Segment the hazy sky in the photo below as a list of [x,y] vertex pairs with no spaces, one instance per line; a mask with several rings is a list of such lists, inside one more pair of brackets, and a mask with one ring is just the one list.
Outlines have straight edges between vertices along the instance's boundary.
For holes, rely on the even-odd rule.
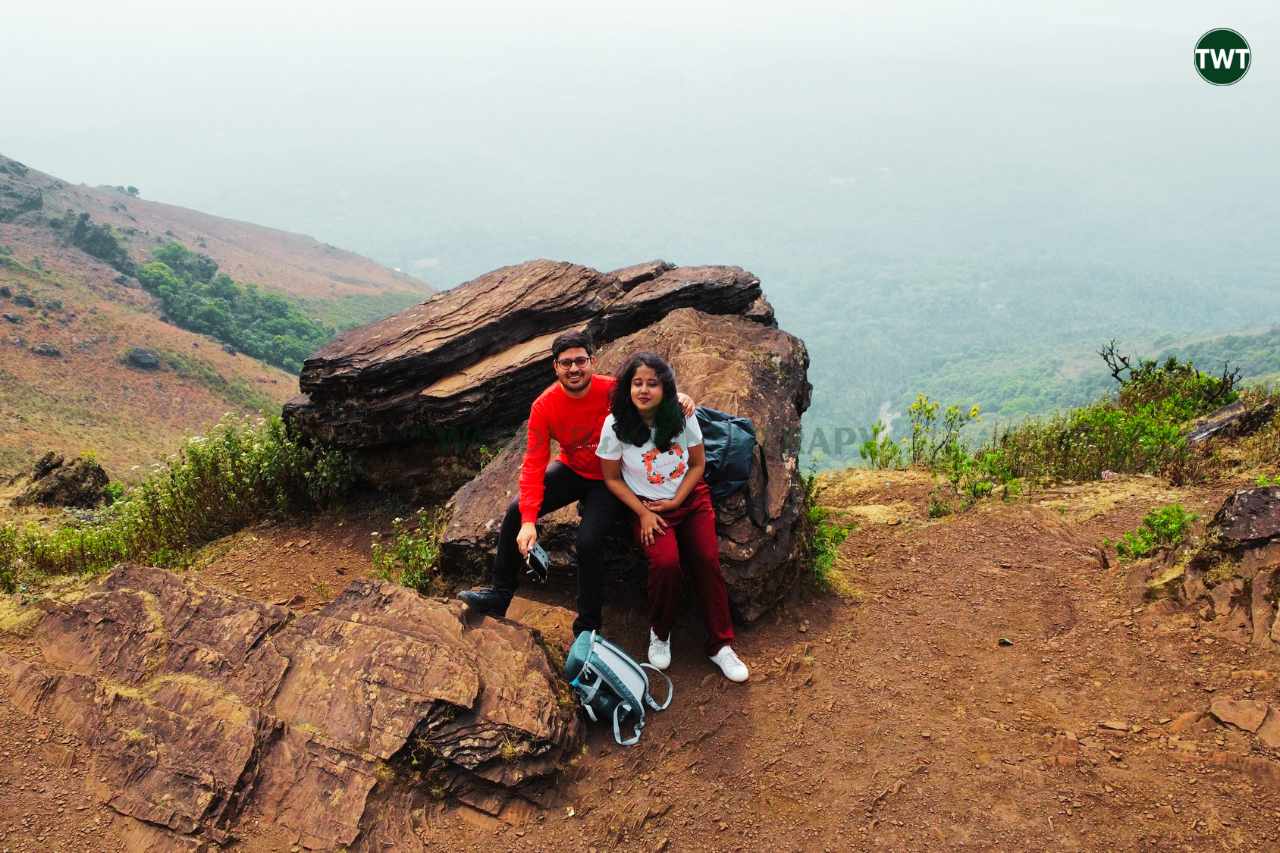
[[[4,59],[0,152],[72,181],[138,185],[144,196],[310,234],[449,285],[501,264],[544,255],[609,266],[661,255],[679,263],[729,262],[780,278],[851,253],[898,259],[915,254],[999,253],[1042,243],[1049,254],[1102,244],[1116,264],[1132,263],[1131,251],[1179,265],[1194,261],[1203,242],[1255,250],[1276,224],[1280,127],[1280,3],[1248,3],[954,3],[741,4],[645,3],[623,12],[603,3],[465,4],[297,2],[53,2],[7,7],[0,37]],[[1202,31],[1228,25],[1249,38],[1257,65],[1234,87],[1209,87],[1192,72],[1192,47]],[[1258,255],[1273,270],[1276,248]]]

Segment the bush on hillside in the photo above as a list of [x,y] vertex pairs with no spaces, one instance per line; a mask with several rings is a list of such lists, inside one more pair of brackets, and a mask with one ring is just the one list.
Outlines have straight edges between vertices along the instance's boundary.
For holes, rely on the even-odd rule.
[[54,224],[63,233],[67,242],[94,257],[107,263],[122,273],[132,275],[135,270],[135,265],[117,234],[110,225],[93,222],[89,214],[85,211],[74,217],[71,211],[67,211],[61,221]]
[[156,249],[153,260],[138,270],[137,276],[144,288],[158,298],[168,319],[180,327],[210,336],[251,356],[294,373],[299,372],[306,357],[335,336],[334,330],[311,319],[285,297],[264,291],[252,284],[240,284],[217,270],[216,262],[207,256],[192,252],[175,241]]

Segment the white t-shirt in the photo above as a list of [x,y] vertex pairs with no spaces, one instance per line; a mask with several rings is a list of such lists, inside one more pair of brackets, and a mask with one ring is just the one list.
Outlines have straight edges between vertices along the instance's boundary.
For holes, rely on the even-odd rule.
[[666,452],[659,451],[654,444],[652,430],[649,439],[642,447],[622,442],[614,432],[614,418],[611,413],[604,421],[596,453],[602,459],[621,460],[621,471],[624,482],[635,494],[643,498],[658,500],[674,498],[688,468],[688,449],[703,443],[703,437],[695,415],[686,417],[683,430],[672,438],[671,444]]

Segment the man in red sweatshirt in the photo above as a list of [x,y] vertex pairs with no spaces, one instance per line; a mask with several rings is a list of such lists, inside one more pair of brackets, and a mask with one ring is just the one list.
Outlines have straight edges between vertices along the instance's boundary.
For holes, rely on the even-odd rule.
[[[519,496],[509,504],[501,528],[492,573],[492,585],[462,592],[458,596],[472,609],[489,615],[504,616],[518,585],[522,563],[537,541],[536,519],[573,502],[580,502],[581,519],[577,534],[578,596],[574,633],[600,629],[603,593],[602,552],[604,539],[624,508],[604,484],[599,458],[595,453],[604,421],[609,413],[615,378],[593,373],[593,345],[586,333],[570,332],[558,336],[552,343],[552,356],[557,382],[543,391],[532,405],[528,423],[527,444],[519,480]],[[687,416],[693,412],[693,401],[683,393],[678,396]],[[552,437],[561,445],[558,457],[548,466]]]

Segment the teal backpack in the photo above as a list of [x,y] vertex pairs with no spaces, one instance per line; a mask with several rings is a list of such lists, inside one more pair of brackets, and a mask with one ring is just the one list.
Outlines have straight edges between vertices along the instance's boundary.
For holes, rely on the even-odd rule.
[[[612,720],[615,741],[620,745],[631,746],[638,743],[645,724],[645,705],[656,711],[665,710],[672,702],[673,688],[670,678],[650,664],[636,662],[622,650],[593,631],[578,634],[566,658],[565,672],[588,717],[593,721]],[[650,693],[647,669],[667,682],[666,700],[660,705]],[[633,726],[633,735],[625,740],[621,734],[622,726],[629,723]]]

